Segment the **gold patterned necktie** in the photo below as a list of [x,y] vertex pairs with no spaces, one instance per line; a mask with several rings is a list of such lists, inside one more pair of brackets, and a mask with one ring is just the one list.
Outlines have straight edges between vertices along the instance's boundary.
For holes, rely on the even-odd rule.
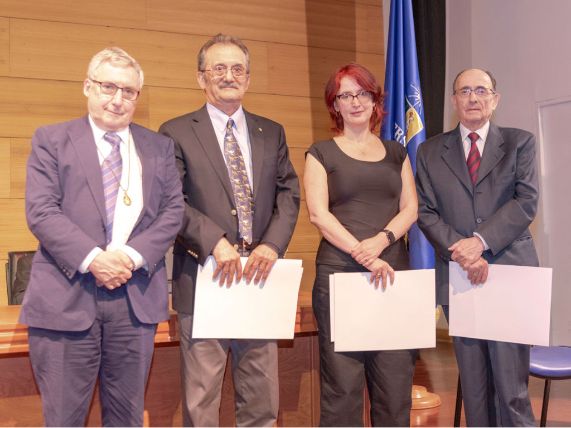
[[250,244],[252,243],[252,194],[243,157],[240,148],[233,132],[234,121],[230,118],[227,123],[224,141],[224,155],[234,196],[239,225],[239,231],[243,240]]

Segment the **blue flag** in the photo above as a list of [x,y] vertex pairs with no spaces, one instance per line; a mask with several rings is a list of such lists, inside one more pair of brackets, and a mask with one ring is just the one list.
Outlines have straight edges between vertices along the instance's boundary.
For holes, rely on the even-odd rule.
[[[411,0],[391,0],[389,30],[385,79],[385,103],[384,108],[387,113],[381,131],[381,139],[386,140],[395,140],[405,146],[414,172],[416,173],[416,154],[418,146],[425,140],[424,114],[416,50],[414,23]],[[408,234],[410,253],[410,263],[412,269],[434,268],[434,250],[415,223]]]

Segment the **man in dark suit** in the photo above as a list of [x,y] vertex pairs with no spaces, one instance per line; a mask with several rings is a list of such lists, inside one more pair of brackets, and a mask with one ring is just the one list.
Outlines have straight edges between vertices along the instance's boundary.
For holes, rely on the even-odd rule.
[[[247,280],[257,282],[266,278],[277,258],[284,255],[294,229],[299,209],[299,183],[290,160],[282,126],[268,119],[249,113],[242,108],[241,103],[249,84],[249,53],[247,47],[236,37],[219,34],[207,42],[199,51],[197,80],[206,97],[207,104],[199,110],[171,120],[161,126],[160,131],[175,140],[177,161],[186,201],[184,222],[174,249],[173,274],[173,304],[179,315],[183,381],[183,424],[198,426],[217,426],[219,422],[219,409],[222,382],[228,353],[231,349],[236,408],[237,426],[271,426],[277,421],[278,401],[277,345],[275,341],[257,340],[205,340],[192,338],[192,324],[197,267],[211,254],[216,261],[215,278],[229,286],[244,275]],[[245,267],[241,265],[240,256],[248,257]]]
[[[419,199],[419,225],[436,250],[437,301],[448,312],[448,263],[452,260],[460,264],[473,284],[485,284],[489,263],[513,265],[538,266],[538,260],[529,227],[536,214],[538,199],[537,169],[535,155],[535,137],[528,132],[520,129],[498,127],[489,121],[499,101],[495,80],[489,72],[477,68],[461,71],[454,81],[452,103],[461,123],[456,129],[429,139],[420,146],[417,159],[417,188]],[[533,426],[534,420],[528,393],[529,345],[455,337],[454,343],[461,379],[467,424],[471,426]]]
[[164,256],[180,228],[184,207],[180,180],[176,171],[173,141],[131,122],[143,82],[143,73],[138,63],[120,48],[107,48],[95,55],[90,62],[82,90],[87,98],[88,115],[71,121],[39,128],[32,139],[32,149],[27,168],[26,211],[29,228],[40,242],[32,266],[30,282],[24,299],[20,321],[28,325],[30,358],[42,399],[45,422],[47,426],[80,426],[85,424],[95,384],[99,380],[103,426],[141,426],[143,422],[144,394],[154,347],[154,337],[157,323],[168,318],[168,291]]

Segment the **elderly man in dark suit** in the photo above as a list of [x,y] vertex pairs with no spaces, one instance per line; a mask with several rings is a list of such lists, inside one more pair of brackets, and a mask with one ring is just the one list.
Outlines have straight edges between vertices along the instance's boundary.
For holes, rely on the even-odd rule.
[[[538,187],[534,135],[520,129],[498,127],[489,121],[499,101],[495,80],[490,72],[479,69],[467,69],[458,74],[453,85],[452,103],[460,121],[459,126],[452,131],[434,137],[420,146],[417,159],[417,189],[419,197],[419,225],[436,250],[437,301],[448,311],[448,261],[453,260],[460,264],[473,284],[485,284],[489,264],[538,266],[538,259],[531,235],[528,227],[536,215],[538,200]],[[461,379],[467,424],[471,426],[533,426],[534,420],[528,393],[529,345],[455,337],[454,343]]]
[[[197,269],[211,254],[216,262],[215,277],[228,286],[242,277],[257,282],[266,278],[277,258],[284,254],[293,232],[299,209],[299,183],[290,161],[283,127],[270,120],[245,111],[241,104],[249,83],[249,53],[247,47],[236,37],[219,34],[207,42],[199,51],[197,80],[206,97],[207,104],[199,110],[171,120],[161,126],[160,131],[175,140],[177,161],[186,201],[184,223],[174,250],[173,287],[173,304],[179,315],[181,334],[181,351],[183,379],[183,424],[198,426],[215,426],[219,424],[219,408],[222,382],[228,353],[231,349],[236,408],[237,426],[270,426],[276,423],[278,410],[277,346],[275,341],[255,340],[201,340],[192,337],[192,320]],[[241,266],[240,256],[248,257],[246,264]]]
[[30,283],[24,298],[20,321],[28,325],[30,358],[42,399],[45,422],[47,426],[80,426],[85,424],[95,384],[99,380],[103,426],[141,426],[143,422],[144,392],[154,348],[154,337],[157,323],[168,318],[168,291],[164,256],[181,226],[184,204],[180,180],[176,171],[173,141],[131,122],[143,83],[143,73],[138,63],[121,48],[107,48],[95,55],[90,62],[82,90],[87,98],[88,114],[82,118],[39,128],[32,139],[32,149],[27,168],[26,209],[28,225],[40,243],[32,264]]

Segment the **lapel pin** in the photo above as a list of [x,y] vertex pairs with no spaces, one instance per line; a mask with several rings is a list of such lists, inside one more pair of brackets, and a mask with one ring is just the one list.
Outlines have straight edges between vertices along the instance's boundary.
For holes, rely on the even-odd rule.
[[258,131],[261,132],[262,132],[262,128],[258,128]]

